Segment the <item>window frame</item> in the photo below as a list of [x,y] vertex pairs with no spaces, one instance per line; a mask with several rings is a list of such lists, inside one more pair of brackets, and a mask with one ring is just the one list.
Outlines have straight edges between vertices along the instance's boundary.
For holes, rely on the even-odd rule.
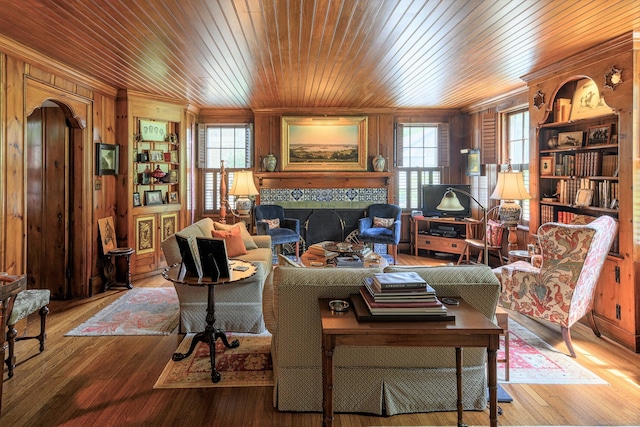
[[[504,164],[510,163],[514,171],[518,172],[522,172],[525,179],[525,186],[530,193],[531,179],[530,168],[532,145],[533,140],[531,136],[530,115],[528,104],[522,104],[507,110],[500,112],[501,133],[501,149],[503,161],[501,162]],[[522,141],[527,140],[527,147],[522,147],[522,152],[528,156],[528,163],[520,163],[512,162],[512,155],[511,150],[512,146],[512,142],[510,134],[510,118],[517,114],[524,114],[528,115],[526,127],[523,122],[523,136]],[[519,225],[528,228],[531,216],[531,205],[530,200],[524,200],[519,202],[522,208],[522,217]],[[499,167],[498,172],[503,171]],[[504,170],[507,170],[505,165]]]

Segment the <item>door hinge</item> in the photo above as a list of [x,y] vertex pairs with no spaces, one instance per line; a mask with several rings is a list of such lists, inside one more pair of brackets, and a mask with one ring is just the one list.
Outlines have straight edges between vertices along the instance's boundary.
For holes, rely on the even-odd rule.
[[615,266],[614,270],[615,274],[615,282],[619,284],[620,282],[620,268],[619,266]]
[[617,320],[621,320],[621,306],[618,304],[616,304],[616,318]]

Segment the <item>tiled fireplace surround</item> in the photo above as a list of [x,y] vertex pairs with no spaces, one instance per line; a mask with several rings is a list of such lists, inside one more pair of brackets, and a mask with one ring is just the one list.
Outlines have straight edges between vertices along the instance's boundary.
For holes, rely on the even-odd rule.
[[305,246],[322,241],[329,240],[339,241],[344,239],[352,232],[358,229],[358,220],[364,216],[369,205],[375,203],[388,203],[388,188],[353,188],[260,188],[260,204],[276,204],[284,207],[286,217],[300,219],[301,234]]

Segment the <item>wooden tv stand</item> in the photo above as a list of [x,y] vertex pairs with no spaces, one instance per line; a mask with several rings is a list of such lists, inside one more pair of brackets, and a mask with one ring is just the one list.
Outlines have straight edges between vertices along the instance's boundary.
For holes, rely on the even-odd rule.
[[[461,220],[441,218],[419,217],[412,219],[412,242],[415,257],[419,255],[419,249],[437,252],[449,253],[462,255],[467,249],[464,239],[467,237],[473,237],[474,233],[474,227],[481,222],[471,219],[465,220]],[[448,235],[455,232],[455,236]]]

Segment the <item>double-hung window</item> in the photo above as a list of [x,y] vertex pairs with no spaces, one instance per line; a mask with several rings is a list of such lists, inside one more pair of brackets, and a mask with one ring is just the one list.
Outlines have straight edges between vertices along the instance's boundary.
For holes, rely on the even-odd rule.
[[[529,114],[528,110],[521,110],[512,112],[506,114],[507,130],[508,154],[513,170],[523,172],[524,184],[528,191],[530,181],[529,166],[529,148],[530,144],[529,137]],[[522,218],[521,222],[526,225],[529,223],[530,215],[530,205],[529,200],[521,200],[522,208]]]
[[398,205],[404,209],[420,209],[422,205],[422,194],[421,189],[424,184],[440,184],[441,172],[439,161],[439,149],[442,143],[441,139],[448,134],[448,124],[411,124],[397,123],[396,128],[396,160],[398,195]]
[[[221,204],[220,196],[221,178],[221,163],[223,160],[226,173],[225,181],[227,192],[233,180],[234,171],[250,168],[252,156],[253,126],[249,124],[225,124],[223,125],[206,125],[200,130],[199,139],[199,164],[201,168],[202,186],[203,214],[210,214],[219,212]],[[230,207],[234,208],[235,202],[233,196],[229,196]]]

